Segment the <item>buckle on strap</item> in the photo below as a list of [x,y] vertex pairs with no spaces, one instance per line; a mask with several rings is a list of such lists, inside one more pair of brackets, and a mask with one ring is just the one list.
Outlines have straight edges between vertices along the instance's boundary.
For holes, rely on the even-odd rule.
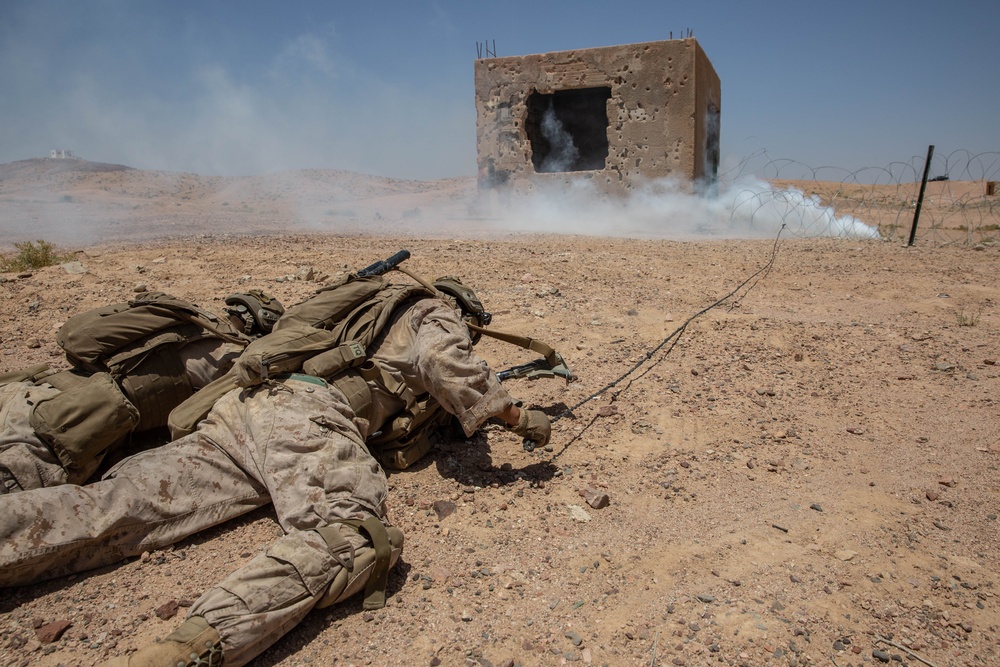
[[[370,516],[363,520],[355,519],[343,519],[332,521],[329,525],[316,529],[327,543],[338,562],[348,570],[353,570],[354,550],[337,529],[337,524],[350,526],[360,533],[364,533],[372,544],[375,554],[375,561],[365,586],[363,607],[367,610],[378,609],[385,606],[385,595],[391,558],[391,545],[384,524],[376,517]],[[342,543],[346,544],[350,549],[350,565],[346,565],[333,550]]]
[[331,554],[343,568],[349,571],[353,569],[355,552],[354,548],[347,539],[343,537],[336,525],[339,521],[332,524],[315,529],[325,541]]

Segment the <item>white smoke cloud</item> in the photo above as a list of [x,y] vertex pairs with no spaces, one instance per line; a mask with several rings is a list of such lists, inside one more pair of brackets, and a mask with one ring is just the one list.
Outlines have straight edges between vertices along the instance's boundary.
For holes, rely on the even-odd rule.
[[502,226],[507,230],[643,238],[758,238],[775,236],[784,225],[787,234],[800,237],[823,236],[866,238],[880,238],[877,229],[850,215],[838,216],[832,207],[824,206],[817,196],[807,196],[797,189],[780,189],[761,181],[746,181],[719,187],[717,195],[692,194],[674,180],[656,180],[647,182],[636,188],[625,198],[600,194],[589,180],[571,177],[537,187],[530,194],[514,197],[497,205]]
[[544,173],[553,173],[570,171],[579,156],[579,149],[575,146],[572,135],[566,130],[554,110],[551,98],[543,115],[541,126],[542,136],[550,143],[550,151],[543,161],[538,170]]

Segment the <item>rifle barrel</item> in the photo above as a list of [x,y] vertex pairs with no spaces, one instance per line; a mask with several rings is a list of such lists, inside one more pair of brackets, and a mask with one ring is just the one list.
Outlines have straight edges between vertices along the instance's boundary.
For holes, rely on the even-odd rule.
[[403,249],[393,255],[385,260],[380,260],[357,272],[358,277],[378,276],[383,274],[394,268],[411,256],[408,250]]

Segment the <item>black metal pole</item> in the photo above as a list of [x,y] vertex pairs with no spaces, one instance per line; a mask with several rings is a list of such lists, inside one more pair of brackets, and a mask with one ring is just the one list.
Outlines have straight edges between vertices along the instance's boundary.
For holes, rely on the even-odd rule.
[[916,232],[928,178],[929,170],[934,150],[934,145],[929,145],[928,151],[920,189],[914,215],[913,221],[909,238],[908,247],[914,244]]

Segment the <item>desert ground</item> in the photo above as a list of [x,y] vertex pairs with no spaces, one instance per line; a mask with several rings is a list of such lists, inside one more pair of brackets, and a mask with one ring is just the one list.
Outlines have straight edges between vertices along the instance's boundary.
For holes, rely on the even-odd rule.
[[[408,248],[407,268],[429,278],[455,273],[476,288],[499,329],[533,336],[558,348],[578,379],[507,380],[511,394],[555,418],[550,446],[528,453],[514,435],[492,423],[468,440],[454,438],[407,471],[390,474],[390,518],[407,536],[384,609],[365,612],[359,599],[313,613],[252,664],[365,666],[704,665],[858,666],[880,664],[947,666],[1000,664],[1000,396],[1000,283],[995,275],[1000,249],[992,243],[944,245],[836,238],[666,239],[507,232],[468,214],[473,181],[411,182],[316,172],[313,186],[274,178],[228,180],[136,170],[70,169],[44,160],[0,166],[0,250],[27,239],[45,238],[67,253],[65,264],[0,276],[0,373],[41,361],[66,366],[54,334],[68,316],[148,290],[169,292],[220,314],[225,295],[257,287],[292,305],[340,274]],[[281,530],[267,507],[167,548],[98,570],[6,591],[0,604],[0,653],[3,665],[90,665],[128,652],[174,629],[193,599],[270,543]],[[476,349],[496,370],[531,360],[532,353],[485,338]],[[324,224],[304,225],[291,211],[304,207]]]

